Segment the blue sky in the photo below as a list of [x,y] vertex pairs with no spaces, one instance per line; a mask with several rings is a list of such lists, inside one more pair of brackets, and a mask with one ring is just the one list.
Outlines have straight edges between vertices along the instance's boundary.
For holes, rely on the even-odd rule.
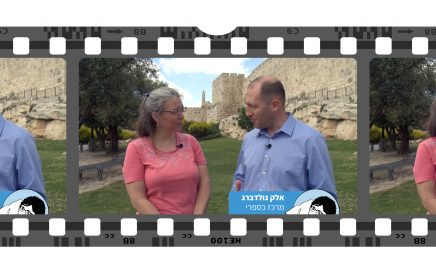
[[206,100],[212,102],[212,82],[222,73],[242,73],[247,76],[265,59],[259,58],[157,58],[152,61],[156,63],[160,71],[159,76],[160,80],[167,82],[169,87],[177,89],[183,96],[182,100],[185,106],[190,107],[199,107],[201,104],[201,93],[204,89],[206,96]]

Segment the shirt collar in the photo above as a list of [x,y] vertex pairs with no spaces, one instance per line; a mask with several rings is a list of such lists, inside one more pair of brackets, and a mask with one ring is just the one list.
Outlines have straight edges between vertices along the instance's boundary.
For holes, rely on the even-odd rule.
[[1,114],[0,115],[0,137],[2,134],[5,123],[5,120]]
[[[280,134],[278,133],[282,132],[288,135],[288,136],[292,136],[294,128],[296,123],[296,119],[288,112],[286,113],[288,116],[288,118],[287,119],[280,129],[276,132],[275,131],[275,135]],[[269,135],[266,129],[264,128],[259,130],[258,136],[261,135],[265,135],[269,137]]]

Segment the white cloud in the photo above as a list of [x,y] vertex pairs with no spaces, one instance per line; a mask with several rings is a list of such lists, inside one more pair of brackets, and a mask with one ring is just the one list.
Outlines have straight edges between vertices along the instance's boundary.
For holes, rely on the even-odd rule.
[[243,64],[250,59],[242,58],[162,58],[158,59],[158,63],[160,70],[165,72],[168,75],[172,73],[176,74],[189,73],[203,73],[211,75],[218,75],[224,72],[227,73],[238,73],[249,74],[249,69]]
[[175,89],[182,95],[182,101],[185,106],[199,106],[197,105],[193,105],[194,102],[195,104],[195,101],[193,101],[193,94],[185,89],[181,87],[175,83],[167,79],[162,73],[158,73],[159,80],[166,82],[168,85],[168,87]]

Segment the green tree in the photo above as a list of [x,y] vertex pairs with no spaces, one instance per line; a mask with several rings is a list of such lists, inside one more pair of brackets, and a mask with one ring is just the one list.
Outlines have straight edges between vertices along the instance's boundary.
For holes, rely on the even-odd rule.
[[253,124],[250,119],[246,116],[246,109],[247,108],[243,107],[239,110],[238,115],[238,119],[237,117],[239,127],[246,130],[246,131],[250,131],[254,128]]
[[409,152],[409,128],[421,125],[428,115],[428,110],[436,88],[436,83],[435,64],[434,60],[419,58],[400,59],[398,58],[379,58],[371,61],[370,66],[370,127],[374,124],[383,128],[383,134],[386,127],[389,137],[395,142],[395,131],[398,131],[401,142],[399,153],[404,154]]
[[105,148],[105,141],[108,136],[110,140],[110,145],[107,149],[108,153],[118,153],[118,127],[131,127],[133,121],[137,116],[138,107],[145,93],[150,91],[155,88],[167,85],[163,82],[158,80],[158,70],[151,59],[137,59],[133,58],[123,59],[108,59],[97,58],[89,59],[82,59],[79,64],[79,127],[83,124],[95,130],[101,148]]

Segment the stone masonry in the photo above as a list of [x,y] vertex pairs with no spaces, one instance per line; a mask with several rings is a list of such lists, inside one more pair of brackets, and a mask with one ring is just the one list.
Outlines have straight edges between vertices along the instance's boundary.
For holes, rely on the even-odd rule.
[[338,58],[273,58],[267,59],[254,69],[252,73],[246,77],[241,74],[233,74],[223,73],[212,82],[212,103],[206,102],[203,95],[201,108],[189,108],[185,115],[186,120],[214,122],[220,122],[220,129],[225,136],[243,138],[243,132],[234,125],[238,111],[244,104],[244,100],[248,84],[257,77],[264,75],[272,75],[278,78],[283,84],[286,91],[286,109],[299,119],[317,129],[327,137],[348,140],[357,139],[357,91],[356,82],[357,78],[356,63],[354,59]]
[[49,59],[37,58],[9,58],[7,59],[0,59],[0,113],[7,119],[27,129],[34,137],[39,138],[58,140],[62,140],[66,139],[66,65],[64,60],[53,58]]

